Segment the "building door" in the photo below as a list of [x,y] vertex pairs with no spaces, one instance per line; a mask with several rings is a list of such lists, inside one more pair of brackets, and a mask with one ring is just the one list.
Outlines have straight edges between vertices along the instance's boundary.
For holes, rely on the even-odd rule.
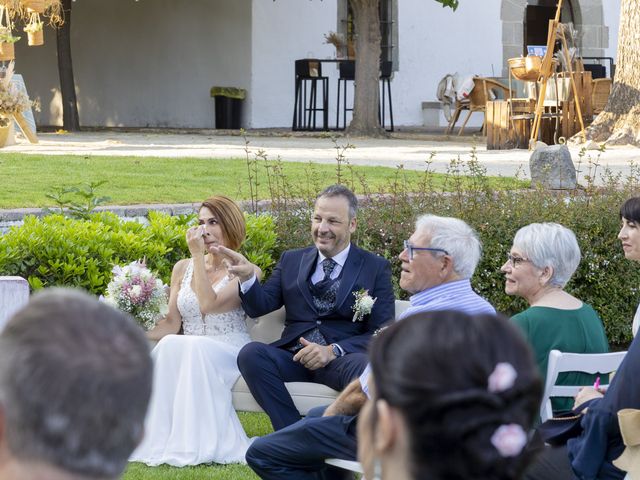
[[[527,46],[547,44],[548,28],[549,21],[555,18],[557,8],[557,4],[556,0],[528,0],[525,12],[523,54],[527,56]],[[564,0],[560,21],[563,23],[574,23],[573,9],[570,0]]]

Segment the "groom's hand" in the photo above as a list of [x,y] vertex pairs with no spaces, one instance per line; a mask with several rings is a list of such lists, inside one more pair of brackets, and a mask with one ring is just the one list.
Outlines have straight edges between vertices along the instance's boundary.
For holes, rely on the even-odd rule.
[[304,347],[294,355],[293,360],[301,363],[302,365],[311,370],[315,370],[323,367],[336,358],[332,350],[331,346],[325,346],[310,342],[301,337],[299,341]]
[[219,254],[223,256],[223,260],[226,264],[229,273],[238,277],[241,282],[244,282],[252,278],[252,277],[256,272],[256,267],[241,254],[224,246],[220,246],[215,248]]

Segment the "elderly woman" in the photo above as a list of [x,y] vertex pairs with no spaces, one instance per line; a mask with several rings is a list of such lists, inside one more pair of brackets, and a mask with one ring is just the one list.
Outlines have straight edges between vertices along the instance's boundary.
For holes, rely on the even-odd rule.
[[[511,318],[522,330],[534,349],[536,360],[542,375],[546,375],[549,352],[554,349],[564,352],[583,353],[603,353],[608,351],[608,343],[602,322],[592,307],[564,291],[565,286],[578,266],[581,255],[576,238],[572,231],[561,225],[553,223],[536,223],[521,228],[516,234],[507,260],[501,270],[505,275],[505,290],[507,294],[521,296],[531,307]],[[557,383],[561,385],[586,385],[594,382],[595,377],[587,374],[570,372],[559,375]],[[573,399],[552,399],[553,410],[570,409],[573,404]]]
[[468,480],[518,480],[529,462],[530,454],[527,448],[528,432],[538,411],[541,393],[540,378],[529,347],[518,331],[506,318],[485,314],[471,316],[461,312],[437,311],[415,314],[389,327],[373,340],[370,353],[372,373],[369,379],[370,396],[358,419],[358,457],[363,466],[366,478],[372,480]]
[[[579,436],[568,441],[566,446],[555,448],[546,447],[526,474],[525,480],[579,479],[584,480],[622,480],[626,475],[613,463],[625,450],[618,423],[617,413],[624,408],[640,409],[640,339],[636,337],[630,347],[611,384],[604,395],[590,387],[583,389],[576,398],[576,405],[593,399],[581,423],[583,430]],[[624,202],[620,209],[621,229],[618,235],[625,257],[629,260],[640,261],[640,197],[632,197]],[[634,336],[637,330],[640,314],[636,312],[633,328]]]

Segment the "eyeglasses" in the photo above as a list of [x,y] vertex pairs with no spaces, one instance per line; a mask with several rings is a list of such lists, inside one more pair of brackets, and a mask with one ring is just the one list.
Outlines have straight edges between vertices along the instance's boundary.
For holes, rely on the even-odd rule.
[[424,247],[417,247],[412,245],[409,241],[405,240],[403,244],[408,253],[409,259],[411,262],[414,258],[414,251],[424,251],[441,252],[446,255],[450,255],[446,250],[438,248]]
[[526,258],[522,257],[514,256],[510,254],[507,254],[507,262],[510,263],[513,268],[516,268],[520,265],[527,262],[530,262],[530,260]]

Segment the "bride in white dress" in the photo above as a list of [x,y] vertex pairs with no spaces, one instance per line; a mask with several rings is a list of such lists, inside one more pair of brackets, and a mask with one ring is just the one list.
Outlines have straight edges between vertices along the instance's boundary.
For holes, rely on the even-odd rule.
[[[223,196],[215,196],[204,202],[199,211],[199,226],[190,228],[185,235],[192,258],[179,261],[173,269],[168,315],[147,333],[150,339],[159,341],[152,352],[154,363],[153,391],[145,425],[145,433],[143,441],[130,457],[130,461],[139,461],[151,466],[165,464],[176,466],[196,465],[203,463],[242,463],[250,442],[241,425],[232,404],[231,389],[240,375],[236,362],[237,355],[241,347],[250,341],[238,293],[238,280],[230,276],[221,257],[213,254],[215,246],[222,245],[236,250],[245,238],[245,227],[242,213],[233,201]],[[177,335],[181,325],[185,335]]]

